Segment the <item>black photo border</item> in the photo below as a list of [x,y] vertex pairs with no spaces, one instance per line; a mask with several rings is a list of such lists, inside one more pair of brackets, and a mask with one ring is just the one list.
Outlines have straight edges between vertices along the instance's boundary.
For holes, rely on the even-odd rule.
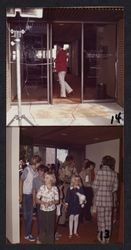
[[[105,249],[116,250],[131,250],[131,114],[131,79],[130,75],[131,69],[131,1],[129,0],[75,0],[16,0],[1,0],[0,3],[0,199],[1,203],[0,214],[0,245],[1,249],[18,249],[22,250],[27,249],[66,249],[71,250],[69,249],[86,250],[84,249],[93,250]],[[76,245],[53,245],[53,246],[17,244],[6,244],[6,206],[5,202],[6,192],[6,62],[5,64],[6,56],[6,50],[5,46],[6,36],[5,32],[6,28],[6,15],[5,15],[7,7],[58,7],[89,6],[120,6],[124,7],[125,19],[125,72],[124,95],[125,99],[124,110],[125,121],[124,130],[124,192],[124,244],[116,244],[102,245],[98,244]],[[8,137],[7,142],[8,144]]]

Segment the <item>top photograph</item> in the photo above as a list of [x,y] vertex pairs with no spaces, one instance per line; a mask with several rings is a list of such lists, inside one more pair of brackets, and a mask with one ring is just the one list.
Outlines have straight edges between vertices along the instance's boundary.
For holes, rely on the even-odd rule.
[[85,126],[124,125],[124,8],[121,6],[87,6],[85,7],[61,7],[23,8],[7,8],[6,11],[6,126],[12,126],[76,126],[80,125]]

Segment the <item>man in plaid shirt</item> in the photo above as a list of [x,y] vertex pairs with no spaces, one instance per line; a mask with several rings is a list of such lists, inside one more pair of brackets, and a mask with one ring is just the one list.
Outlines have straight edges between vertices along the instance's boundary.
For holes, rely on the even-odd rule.
[[118,183],[117,174],[116,172],[112,170],[112,163],[114,163],[114,159],[110,156],[104,156],[102,160],[102,164],[96,175],[93,185],[93,187],[95,194],[95,200],[97,212],[97,216],[98,234],[98,239],[102,244],[107,243],[109,243],[109,241],[111,233],[111,223],[112,217],[113,197],[113,193],[117,191],[118,187]]

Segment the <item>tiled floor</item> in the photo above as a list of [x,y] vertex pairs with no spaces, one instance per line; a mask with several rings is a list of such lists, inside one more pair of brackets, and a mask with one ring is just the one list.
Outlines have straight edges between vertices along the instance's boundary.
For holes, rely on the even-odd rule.
[[[85,125],[83,126],[90,125],[111,125],[111,118],[120,112],[124,113],[123,112],[123,108],[117,104],[115,103],[82,103],[84,104],[79,103],[75,104],[71,103],[65,104],[64,101],[62,103],[50,105],[51,104],[42,104],[22,105],[22,114],[26,115],[27,118],[36,126],[43,125],[41,126],[60,125]],[[12,105],[10,109],[7,113],[7,125],[11,120],[14,116],[18,114],[18,110],[17,105]],[[17,126],[19,121],[15,120],[14,120],[11,124],[13,126]],[[30,125],[28,122],[23,119],[22,120],[22,125]],[[114,118],[113,126],[114,125],[120,125]],[[123,125],[123,121],[121,119],[121,125]]]

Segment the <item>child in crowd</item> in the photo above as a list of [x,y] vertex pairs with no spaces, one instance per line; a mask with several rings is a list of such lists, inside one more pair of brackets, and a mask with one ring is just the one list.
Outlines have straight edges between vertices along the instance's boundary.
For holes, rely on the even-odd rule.
[[79,174],[82,180],[83,186],[84,191],[87,199],[88,199],[88,201],[83,209],[81,209],[81,214],[80,219],[82,223],[84,218],[88,221],[90,221],[92,218],[91,211],[91,207],[93,204],[93,193],[92,184],[94,180],[94,173],[95,163],[90,161],[89,159],[84,165],[84,167],[80,173]]
[[56,180],[55,175],[51,173],[46,173],[44,179],[44,185],[41,186],[36,196],[36,203],[39,204],[40,204],[40,241],[45,244],[52,244],[54,243],[55,225],[56,210],[56,206],[59,202],[59,196],[57,187],[55,186]]
[[31,241],[35,241],[35,239],[32,235],[32,225],[33,207],[33,196],[32,192],[33,186],[33,180],[38,174],[37,169],[40,164],[41,160],[41,158],[37,155],[36,155],[32,157],[32,160],[31,165],[28,166],[24,168],[24,170],[20,178],[20,204],[23,200],[23,211],[24,217],[25,235],[25,239]]
[[74,234],[77,238],[79,235],[77,231],[78,229],[78,225],[80,210],[81,206],[80,197],[79,199],[80,193],[83,197],[84,196],[84,202],[86,199],[84,195],[84,190],[83,191],[81,180],[79,175],[74,175],[73,177],[72,175],[70,187],[67,190],[67,192],[65,200],[65,206],[66,206],[69,217],[69,239],[73,238],[72,237],[73,229],[73,223],[74,225]]
[[33,179],[33,207],[36,208],[37,222],[38,235],[37,239],[37,243],[41,243],[39,241],[39,233],[40,229],[38,228],[40,228],[39,221],[40,205],[38,204],[36,204],[36,195],[41,186],[44,184],[44,176],[47,171],[48,173],[48,167],[47,167],[42,164],[38,166],[37,170],[38,172],[38,176]]
[[58,240],[59,240],[59,237],[63,236],[57,231],[59,222],[60,222],[60,219],[62,215],[63,209],[65,209],[64,204],[64,186],[62,181],[60,179],[58,182],[57,180],[57,184],[59,195],[59,203],[56,207],[56,226],[55,239]]

